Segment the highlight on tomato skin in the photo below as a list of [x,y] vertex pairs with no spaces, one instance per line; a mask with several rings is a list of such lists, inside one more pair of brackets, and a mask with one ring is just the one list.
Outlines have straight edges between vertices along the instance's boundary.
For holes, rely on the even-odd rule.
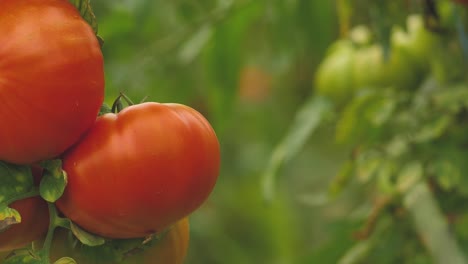
[[217,181],[220,165],[220,147],[215,132],[209,123],[199,112],[187,106],[178,104],[164,104],[149,102],[128,107],[117,114],[107,114],[100,116],[83,139],[63,155],[63,167],[68,176],[68,184],[63,195],[57,202],[57,206],[63,214],[85,230],[104,237],[121,239],[143,237],[163,230],[178,220],[187,216],[199,207],[209,196]]
[[69,1],[59,0],[1,0],[0,5],[0,102],[0,119],[4,125],[0,131],[0,160],[18,164],[29,164],[57,157],[77,141],[94,122],[104,98],[104,64],[99,42],[93,30],[81,16],[77,9]]
[[77,245],[70,242],[69,233],[62,229],[59,229],[53,241],[50,254],[50,259],[52,263],[65,256],[72,257],[78,264],[115,264],[152,264],[156,263],[169,264],[183,264],[186,258],[189,247],[190,234],[189,222],[189,218],[184,218],[176,223],[164,234],[160,240],[156,241],[154,245],[142,252],[137,253],[126,258],[122,261],[118,262],[104,259],[102,252],[94,254],[88,250],[90,248],[83,245]]

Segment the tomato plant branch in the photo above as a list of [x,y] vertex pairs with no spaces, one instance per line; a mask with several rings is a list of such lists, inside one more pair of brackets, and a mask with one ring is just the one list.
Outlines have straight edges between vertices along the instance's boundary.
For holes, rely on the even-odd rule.
[[111,111],[112,113],[116,113],[120,112],[123,108],[122,101],[121,103],[122,94],[120,94],[115,100],[113,103],[111,107]]
[[48,203],[49,215],[50,219],[48,231],[42,248],[40,251],[41,256],[44,260],[48,260],[45,262],[48,263],[49,261],[49,254],[54,234],[55,230],[57,226],[57,218],[59,218],[54,204],[52,203]]
[[121,98],[123,98],[129,106],[130,106],[134,105],[133,101],[126,95],[125,94],[121,92],[120,94]]

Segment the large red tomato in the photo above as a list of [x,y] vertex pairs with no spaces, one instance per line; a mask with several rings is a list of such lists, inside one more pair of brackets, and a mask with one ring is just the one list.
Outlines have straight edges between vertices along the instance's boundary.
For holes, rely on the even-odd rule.
[[75,7],[65,0],[0,0],[0,119],[3,125],[0,131],[0,160],[21,164],[28,164],[57,156],[76,142],[93,123],[102,103],[104,94],[104,81],[103,58],[98,41],[91,27],[83,20]]
[[220,164],[220,153],[219,144],[214,131],[206,119],[198,112],[187,106],[176,104],[143,103],[126,108],[118,114],[107,114],[100,117],[82,140],[63,156],[63,168],[68,174],[68,184],[63,195],[57,202],[57,206],[66,216],[85,229],[93,233],[110,238],[132,238],[141,237],[161,231],[170,225],[188,215],[200,206],[210,194],[217,180]]
[[[189,218],[184,218],[173,225],[163,237],[152,246],[144,251],[131,256],[118,263],[125,264],[153,264],[157,263],[166,264],[182,264],[186,257],[189,244]],[[117,262],[106,260],[102,251],[76,243],[70,243],[68,233],[58,229],[54,238],[50,253],[50,260],[53,262],[61,258],[66,256],[74,258],[77,263],[82,264],[113,264]]]
[[[5,231],[0,233],[0,252],[21,248],[32,242],[41,238],[47,233],[49,220],[48,207],[46,201],[39,197],[26,198],[28,199],[19,200],[11,204],[10,207],[17,210],[20,214],[22,219],[21,223],[13,225]],[[41,170],[37,168],[33,168],[33,174],[37,184],[41,175]]]

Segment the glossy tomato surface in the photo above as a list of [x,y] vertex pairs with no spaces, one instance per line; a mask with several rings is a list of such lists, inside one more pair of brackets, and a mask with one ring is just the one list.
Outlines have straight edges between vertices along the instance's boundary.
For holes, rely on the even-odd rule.
[[[30,243],[43,237],[47,233],[49,221],[49,216],[47,203],[41,198],[38,196],[16,201],[10,205],[10,207],[17,210],[20,214],[22,219],[21,223],[13,225],[5,231],[0,233],[0,252],[5,252],[24,247]],[[41,169],[35,167],[33,170],[33,175],[37,185],[41,177]],[[1,262],[1,256],[0,258],[0,264]]]
[[76,8],[67,1],[61,0],[1,0],[0,6],[0,119],[3,125],[0,131],[0,160],[21,164],[28,164],[55,157],[74,144],[93,123],[102,103],[104,94],[104,79],[103,58],[98,41],[92,29],[80,16]]
[[160,240],[154,242],[154,245],[142,252],[136,253],[119,262],[107,259],[110,255],[107,255],[97,248],[89,247],[76,243],[75,239],[70,239],[70,234],[64,230],[58,230],[53,242],[50,253],[50,260],[53,262],[65,256],[72,257],[78,264],[111,264],[115,263],[128,264],[182,264],[186,257],[189,244],[189,218],[184,218],[175,224],[162,236]]
[[63,196],[57,201],[57,206],[65,215],[83,228],[93,233],[110,238],[136,238],[159,232],[197,209],[207,198],[214,187],[218,176],[220,164],[220,150],[216,134],[206,119],[198,112],[190,107],[178,104],[162,104],[149,102],[128,107],[118,114],[107,114],[100,117],[82,140],[63,156],[63,168],[68,174],[68,184]]

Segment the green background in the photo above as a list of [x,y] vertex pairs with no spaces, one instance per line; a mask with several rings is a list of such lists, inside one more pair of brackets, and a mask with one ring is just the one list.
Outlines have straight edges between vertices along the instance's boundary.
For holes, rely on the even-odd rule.
[[[337,22],[348,14],[346,3],[353,2],[358,22],[365,22],[376,14],[366,9],[368,1],[288,0],[177,0],[171,1],[149,0],[94,0],[92,3],[99,27],[98,33],[104,40],[103,52],[105,58],[107,103],[111,104],[121,91],[137,101],[176,102],[188,105],[203,113],[216,130],[222,149],[222,165],[218,182],[208,201],[191,216],[191,241],[187,264],[218,264],[367,263],[431,263],[408,219],[393,217],[396,210],[384,215],[378,222],[376,236],[368,240],[360,241],[356,232],[373,225],[365,222],[375,205],[368,197],[377,190],[366,185],[351,184],[338,196],[331,200],[328,192],[330,183],[352,153],[349,145],[335,143],[334,125],[322,125],[313,136],[299,142],[301,149],[279,168],[273,195],[266,200],[262,192],[264,186],[263,177],[273,153],[280,156],[284,154],[274,149],[287,133],[296,113],[308,99],[313,97],[315,72],[331,43],[338,39],[343,25]],[[391,22],[399,23],[405,15],[388,3]],[[377,17],[377,26],[384,28],[387,18]],[[392,1],[400,3],[413,3],[419,1]]]

